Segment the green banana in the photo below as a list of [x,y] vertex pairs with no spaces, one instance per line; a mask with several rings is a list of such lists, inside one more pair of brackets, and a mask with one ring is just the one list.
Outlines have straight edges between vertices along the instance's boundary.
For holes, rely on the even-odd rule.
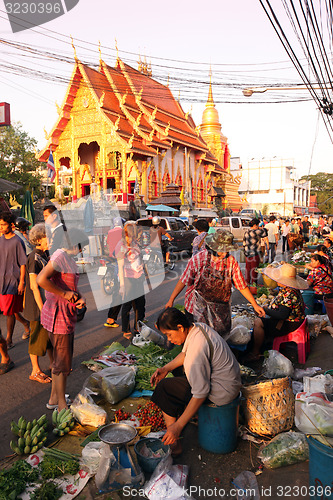
[[57,419],[58,413],[57,409],[55,409],[52,414],[52,423],[55,427],[57,423]]
[[25,419],[23,418],[21,422],[20,428],[24,430],[25,432],[26,428],[27,423]]
[[12,451],[16,451],[14,452],[18,455],[22,455],[22,452],[20,448],[18,447],[17,447]]
[[70,427],[68,426],[66,426],[64,430],[65,433],[68,433],[70,431]]
[[33,425],[32,426],[32,422],[28,421],[30,422],[27,423],[26,430],[28,430],[28,431],[32,429]]
[[36,453],[38,450],[38,446],[35,446],[31,448],[30,453]]
[[23,417],[21,416],[18,421],[18,424],[17,424],[19,428],[21,428],[21,424],[23,419]]
[[47,420],[47,418],[46,414],[44,414],[37,420],[37,424],[40,426],[44,424]]
[[26,446],[24,449],[24,454],[29,454],[31,449],[30,446]]
[[32,440],[30,435],[29,434],[26,438],[26,445],[29,446],[31,445]]
[[18,440],[18,444],[19,448],[24,448],[25,446],[25,439],[21,437]]
[[34,427],[35,426],[37,422],[36,418],[34,418],[32,422],[32,427]]
[[31,431],[30,434],[32,438],[33,439],[39,430],[40,429],[38,425],[39,424],[36,424]]
[[30,437],[30,431],[28,430],[26,430],[23,437],[25,440],[29,435]]
[[61,410],[58,415],[57,421],[61,423],[62,419],[64,415],[64,414],[69,410],[65,408]]
[[58,435],[60,431],[59,430],[56,426],[53,430],[53,433],[56,435]]
[[10,447],[15,453],[15,449],[17,448],[17,443],[14,441],[10,441]]
[[37,436],[36,436],[32,439],[31,444],[33,446],[34,446],[38,444],[38,440],[39,441]]

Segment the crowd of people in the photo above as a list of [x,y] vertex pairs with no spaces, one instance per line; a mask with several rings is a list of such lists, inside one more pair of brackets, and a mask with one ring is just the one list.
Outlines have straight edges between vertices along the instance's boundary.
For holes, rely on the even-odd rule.
[[[237,249],[233,234],[206,220],[200,219],[193,223],[198,233],[193,242],[193,255],[189,260],[157,322],[158,329],[174,344],[183,345],[182,352],[171,362],[156,371],[150,381],[156,387],[152,399],[162,409],[167,426],[164,442],[171,445],[175,455],[181,451],[180,434],[185,425],[206,401],[223,406],[238,397],[241,384],[239,366],[226,340],[231,328],[231,297],[233,285],[253,307],[256,314],[252,343],[247,356],[248,362],[257,360],[265,343],[273,341],[274,337],[294,331],[304,322],[305,308],[301,292],[311,286],[318,300],[333,296],[333,283],[332,264],[333,248],[331,239],[327,237],[312,256],[307,279],[298,277],[294,266],[287,264],[264,270],[266,275],[277,282],[279,287],[277,295],[264,307],[259,306],[249,288],[249,284],[258,282],[257,267],[269,255],[271,261],[275,259],[277,245],[281,234],[283,252],[288,250],[288,234],[301,234],[304,239],[312,227],[306,216],[303,221],[287,220],[279,227],[273,215],[267,223],[254,218],[244,236],[243,245],[246,261],[244,277],[237,261],[231,252]],[[23,339],[29,339],[28,353],[31,361],[30,381],[52,384],[47,408],[61,410],[70,404],[66,396],[66,383],[71,371],[77,310],[86,306],[78,288],[79,276],[75,258],[89,242],[86,234],[75,228],[67,231],[55,207],[47,204],[44,208],[44,223],[37,224],[28,232],[26,223],[10,214],[0,215],[0,309],[6,318],[7,332],[6,340],[0,335],[1,375],[15,367],[8,351],[13,347],[13,333],[16,319],[24,325]],[[118,327],[117,318],[121,311],[122,334],[128,339],[132,338],[129,321],[131,308],[135,311],[135,335],[137,322],[145,320],[147,271],[142,256],[142,228],[134,221],[124,221],[120,217],[113,219],[107,238],[109,255],[116,264],[118,277],[105,326],[111,328]],[[150,244],[163,247],[162,237],[172,238],[160,225],[159,217],[154,217],[150,231]],[[41,371],[38,358],[47,354],[50,362],[51,378]],[[185,314],[174,307],[175,298],[185,289]],[[165,377],[172,371],[175,376],[170,379]]]

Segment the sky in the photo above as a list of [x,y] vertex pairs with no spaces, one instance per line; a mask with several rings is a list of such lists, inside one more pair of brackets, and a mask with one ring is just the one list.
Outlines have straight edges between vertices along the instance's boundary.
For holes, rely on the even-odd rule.
[[[37,139],[39,150],[45,146],[44,127],[48,133],[58,117],[55,102],[61,105],[73,69],[74,57],[70,36],[74,39],[78,58],[84,62],[99,64],[98,44],[100,40],[102,57],[108,64],[114,65],[116,56],[115,39],[121,59],[136,67],[139,53],[151,62],[153,76],[166,84],[168,74],[174,95],[179,98],[185,112],[191,111],[196,125],[200,124],[208,94],[210,66],[212,73],[213,94],[224,134],[228,139],[231,156],[240,157],[243,164],[253,158],[280,158],[292,160],[299,176],[321,171],[332,172],[332,144],[314,102],[306,92],[273,90],[247,98],[242,95],[242,88],[250,86],[298,85],[301,81],[272,27],[258,0],[208,0],[204,1],[174,0],[159,2],[151,0],[115,2],[108,0],[79,0],[78,4],[64,15],[35,28],[13,33],[5,11],[4,1],[0,0],[0,39],[25,46],[32,46],[37,49],[37,54],[28,54],[0,42],[0,102],[10,102],[12,122],[21,122],[24,130]],[[61,61],[39,55],[41,50],[62,55],[67,61]],[[278,13],[282,13],[281,0],[273,0]],[[42,72],[37,78],[22,67]],[[298,100],[300,96],[306,100],[299,102],[276,102],[288,100]],[[47,75],[53,75],[51,82]]]

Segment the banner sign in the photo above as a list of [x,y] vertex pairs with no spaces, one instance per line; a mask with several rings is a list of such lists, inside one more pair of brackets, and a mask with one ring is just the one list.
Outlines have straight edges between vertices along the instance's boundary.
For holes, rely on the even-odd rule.
[[6,103],[2,102],[4,103],[0,103],[0,127],[3,126],[9,126],[10,124],[10,104]]

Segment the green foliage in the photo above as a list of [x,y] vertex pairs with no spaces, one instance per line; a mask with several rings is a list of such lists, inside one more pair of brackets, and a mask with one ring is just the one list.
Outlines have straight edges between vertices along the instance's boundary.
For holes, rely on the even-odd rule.
[[333,195],[333,174],[321,172],[308,176],[304,176],[300,179],[305,180],[311,180],[311,195],[317,195],[317,204],[320,211],[327,214],[333,214],[333,198],[331,198]]
[[38,191],[40,187],[40,176],[36,173],[41,164],[35,157],[34,149],[37,145],[37,141],[29,136],[27,132],[23,131],[21,124],[16,124],[15,126],[5,127],[0,130],[0,178],[6,179],[21,185],[24,190],[29,188]]
[[14,500],[25,490],[27,485],[36,482],[38,478],[39,474],[38,468],[33,468],[24,460],[19,460],[8,470],[0,470],[0,500]]

